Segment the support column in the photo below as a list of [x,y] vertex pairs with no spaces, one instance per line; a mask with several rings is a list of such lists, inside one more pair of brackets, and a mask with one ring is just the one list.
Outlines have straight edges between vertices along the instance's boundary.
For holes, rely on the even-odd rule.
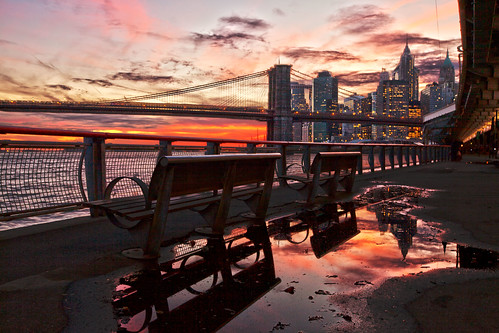
[[218,155],[222,152],[221,151],[220,143],[211,142],[207,142],[206,150],[205,155]]
[[272,112],[273,116],[272,120],[268,122],[267,139],[273,141],[292,141],[293,137],[292,125],[291,102],[291,94],[290,75],[291,65],[276,65],[271,69],[269,71],[269,102],[268,104],[270,112]]
[[158,156],[158,160],[163,156],[172,156],[173,148],[173,146],[172,141],[162,140],[160,140],[159,143],[159,149]]
[[[91,201],[100,200],[104,198],[104,193],[106,185],[105,149],[105,139],[102,138],[84,137],[85,151],[85,173],[87,186],[88,200]],[[95,209],[91,209],[91,216],[96,217],[102,215],[102,213]]]
[[369,149],[368,158],[368,162],[370,167],[370,171],[373,172],[374,172],[375,168],[374,157],[374,146],[370,146]]
[[389,152],[389,158],[391,170],[395,168],[395,157],[394,159],[395,153],[395,147],[393,146],[391,146]]
[[386,157],[385,156],[385,146],[381,146],[380,149],[378,157],[380,165],[382,171],[385,171],[386,169],[386,165],[385,161]]
[[358,160],[357,168],[357,172],[359,175],[363,173],[363,146],[361,145],[359,146],[360,158]]

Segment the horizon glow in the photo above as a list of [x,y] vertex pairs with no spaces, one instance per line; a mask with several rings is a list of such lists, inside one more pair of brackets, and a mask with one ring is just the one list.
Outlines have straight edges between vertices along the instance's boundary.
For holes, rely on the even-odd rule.
[[[265,1],[189,1],[183,4],[156,0],[138,1],[99,0],[62,2],[54,0],[37,1],[19,0],[5,0],[0,3],[0,99],[87,101],[128,97],[199,85],[268,69],[278,62],[292,64],[294,69],[312,76],[325,69],[338,77],[340,87],[362,94],[374,92],[381,69],[393,70],[399,60],[408,35],[410,51],[416,56],[416,65],[420,70],[420,90],[438,78],[438,69],[448,49],[457,73],[460,38],[458,6],[456,1],[359,1],[342,2],[321,0],[303,3],[290,0]],[[92,130],[138,131],[157,134],[201,136],[249,139],[265,132],[266,123],[224,119],[160,118],[89,115],[20,114],[2,112],[1,125]]]

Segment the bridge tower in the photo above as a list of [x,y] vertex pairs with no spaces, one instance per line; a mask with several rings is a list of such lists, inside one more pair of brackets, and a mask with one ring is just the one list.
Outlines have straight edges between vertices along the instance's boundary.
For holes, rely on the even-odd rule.
[[293,121],[291,111],[291,90],[290,79],[291,65],[279,65],[281,64],[273,66],[269,71],[269,98],[268,107],[273,116],[267,123],[267,140],[278,141],[293,141],[292,124]]

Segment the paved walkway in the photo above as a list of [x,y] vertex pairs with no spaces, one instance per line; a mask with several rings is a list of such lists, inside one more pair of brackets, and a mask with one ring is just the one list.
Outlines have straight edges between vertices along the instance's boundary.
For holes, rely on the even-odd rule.
[[[127,232],[114,227],[104,218],[95,219],[81,218],[12,232],[0,232],[0,332],[49,332],[60,331],[67,327],[74,328],[68,320],[66,313],[98,324],[98,331],[117,330],[113,321],[92,317],[87,319],[88,314],[79,311],[78,306],[64,301],[68,296],[68,286],[78,285],[75,281],[105,275],[136,263],[120,256],[120,250],[134,245]],[[423,274],[416,277],[391,279],[379,288],[362,298],[369,313],[362,329],[353,325],[344,329],[352,331],[417,331],[478,331],[499,331],[496,318],[492,314],[498,313],[499,275],[493,271],[457,273],[451,269]],[[467,157],[461,162],[446,162],[358,176],[357,186],[359,190],[377,184],[390,183],[420,187],[436,190],[430,198],[420,198],[421,209],[411,212],[427,221],[442,222],[447,232],[442,237],[446,240],[499,251],[499,168],[485,163],[486,157]],[[292,194],[282,189],[273,193],[271,213],[278,214],[298,206],[283,204],[298,199]],[[358,299],[350,298],[342,301],[358,307]],[[78,326],[81,331],[88,331],[89,327]],[[412,326],[406,323],[412,320]]]

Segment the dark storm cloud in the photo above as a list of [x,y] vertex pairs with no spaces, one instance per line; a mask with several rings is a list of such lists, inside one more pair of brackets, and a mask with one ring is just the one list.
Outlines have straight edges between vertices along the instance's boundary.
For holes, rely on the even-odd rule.
[[382,9],[374,5],[355,5],[343,8],[339,10],[338,14],[331,16],[329,20],[346,33],[357,34],[364,34],[376,31],[388,25],[394,21],[393,17],[383,12]]
[[175,79],[171,76],[163,76],[145,75],[132,72],[119,72],[117,73],[107,77],[111,80],[121,80],[136,81],[152,83],[163,82],[171,82]]
[[245,18],[244,18],[237,16],[232,16],[228,17],[223,17],[219,19],[220,22],[229,24],[239,26],[246,29],[267,29],[271,27],[271,25],[261,19]]
[[198,45],[204,43],[209,43],[214,46],[228,46],[233,48],[237,48],[237,43],[243,41],[254,41],[265,42],[263,37],[245,33],[241,32],[222,32],[218,33],[209,34],[193,33],[191,34],[191,38],[197,46]]
[[336,51],[332,50],[318,50],[305,47],[300,47],[298,48],[291,48],[284,51],[281,54],[294,60],[302,59],[306,59],[310,60],[313,59],[323,61],[337,61],[341,60],[354,61],[358,61],[361,59],[347,52]]
[[72,88],[66,85],[59,84],[57,85],[47,85],[47,87],[51,88],[64,90],[68,91],[72,90]]
[[355,72],[351,72],[349,73],[345,73],[334,75],[338,78],[338,82],[340,86],[345,86],[354,87],[366,84],[373,84],[379,82],[379,72],[367,72],[363,73]]

